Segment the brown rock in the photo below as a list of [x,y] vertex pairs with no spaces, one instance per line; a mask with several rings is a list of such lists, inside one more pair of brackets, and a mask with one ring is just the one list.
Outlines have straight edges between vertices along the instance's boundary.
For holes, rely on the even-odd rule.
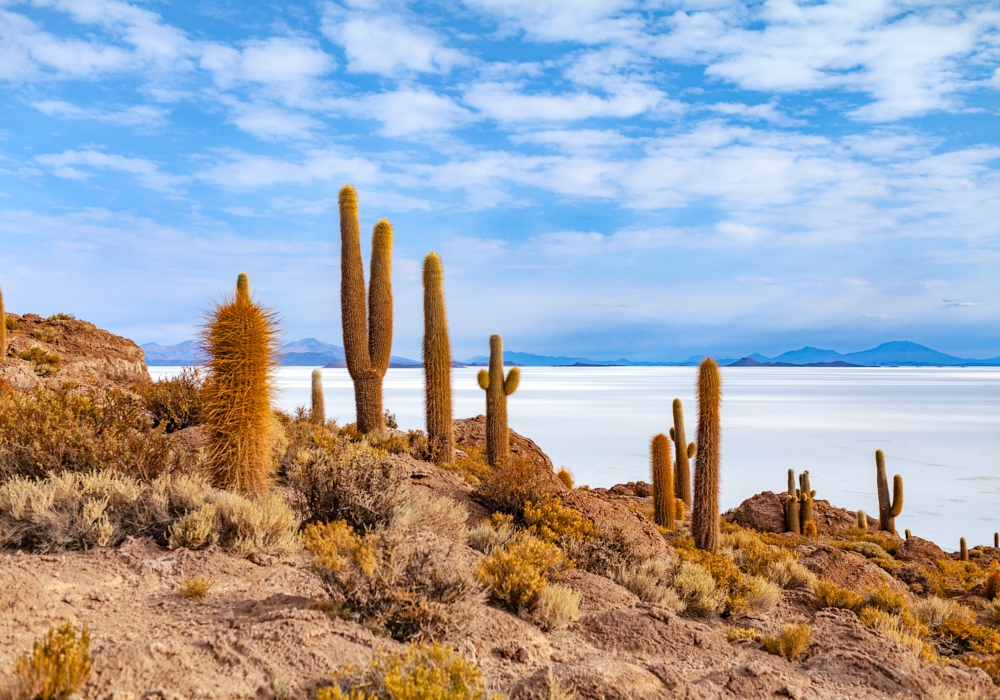
[[[453,428],[457,447],[461,449],[475,447],[485,450],[486,443],[485,432],[486,419],[485,415],[479,415],[473,418],[458,419],[453,422]],[[536,443],[510,429],[510,451],[512,455],[526,456],[530,457],[540,464],[546,466],[549,471],[553,471],[553,464],[551,460]]]
[[388,459],[399,464],[409,472],[411,486],[434,497],[448,497],[464,505],[470,515],[466,523],[471,527],[492,515],[490,511],[472,498],[473,487],[458,474],[430,463],[418,460],[406,453],[389,455]]
[[891,576],[885,571],[861,555],[853,552],[849,552],[827,545],[807,545],[799,549],[806,554],[798,561],[822,579],[829,581],[863,594],[884,584],[896,592],[905,593],[909,590],[905,585]]
[[576,569],[562,573],[558,583],[583,593],[579,611],[584,616],[601,612],[636,607],[640,602],[639,598],[626,589],[618,585],[609,579],[586,571]]
[[942,549],[932,542],[912,535],[902,543],[894,555],[897,560],[914,564],[935,571],[937,561],[949,558]]
[[663,537],[653,524],[642,515],[628,507],[626,503],[614,498],[606,498],[585,491],[571,490],[562,495],[563,504],[575,509],[593,521],[603,533],[618,532],[631,546],[635,555],[640,558],[650,558],[669,555],[669,549]]
[[141,348],[132,341],[98,328],[89,322],[77,320],[49,320],[32,313],[20,316],[10,314],[21,326],[8,336],[8,354],[14,356],[33,347],[39,347],[48,352],[59,356],[62,360],[62,367],[52,375],[37,377],[33,386],[24,371],[33,369],[31,364],[19,359],[0,367],[0,378],[19,388],[29,390],[41,383],[55,388],[66,382],[84,383],[91,377],[100,383],[126,388],[151,381]]
[[[578,698],[604,698],[608,700],[632,700],[675,697],[682,697],[667,693],[668,689],[658,677],[641,666],[623,660],[594,655],[595,656],[557,665],[551,669],[552,679],[564,689],[571,689]],[[512,700],[548,700],[550,696],[549,669],[537,671],[529,678],[515,685],[508,693]]]
[[[723,515],[727,521],[761,532],[785,533],[785,492],[777,493],[766,491],[745,500],[736,508]],[[813,503],[814,513],[814,521],[817,525],[818,533],[822,535],[834,535],[857,527],[857,513],[833,506],[826,500],[815,499]]]

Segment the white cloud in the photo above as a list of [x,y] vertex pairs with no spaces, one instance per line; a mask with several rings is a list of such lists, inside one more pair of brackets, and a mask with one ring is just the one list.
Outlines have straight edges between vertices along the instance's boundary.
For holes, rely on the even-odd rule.
[[355,116],[374,119],[383,123],[382,133],[391,137],[413,136],[433,132],[446,131],[470,122],[475,118],[471,112],[457,104],[451,98],[418,86],[413,86],[368,96],[355,101],[345,101],[341,103],[347,111]]
[[241,50],[220,44],[207,44],[202,47],[200,63],[202,68],[213,73],[216,83],[223,88],[229,88],[241,81],[268,85],[284,90],[302,90],[310,87],[315,79],[333,70],[336,64],[333,58],[309,41],[278,37],[274,37],[263,41],[255,40],[246,42]]
[[161,126],[167,122],[166,118],[169,112],[163,109],[144,105],[137,105],[114,111],[92,108],[85,108],[60,100],[45,100],[33,102],[32,106],[48,116],[56,116],[75,119],[87,119],[119,126],[142,127],[152,127]]
[[232,110],[231,121],[240,129],[259,138],[270,140],[293,139],[306,139],[311,138],[313,130],[320,126],[320,122],[306,115],[292,112],[272,105],[240,103],[234,100],[223,100]]
[[437,33],[417,24],[415,18],[398,16],[380,11],[349,11],[329,3],[326,8],[322,22],[322,32],[331,40],[343,46],[348,60],[348,71],[356,73],[372,73],[387,76],[398,76],[413,73],[447,73],[455,66],[469,63],[471,59],[461,51],[445,46],[445,39]]
[[743,119],[766,121],[782,126],[798,126],[805,125],[805,121],[793,118],[783,113],[778,111],[776,101],[763,104],[751,105],[730,102],[709,104],[705,105],[705,109],[721,114],[739,117]]
[[514,83],[488,82],[473,85],[464,95],[464,102],[479,110],[486,116],[501,122],[562,121],[575,121],[597,117],[627,118],[648,112],[656,107],[662,99],[662,95],[657,91],[639,85],[625,86],[624,90],[606,98],[587,92],[575,92],[563,94],[540,93],[528,94],[521,90],[522,86]]
[[595,44],[616,41],[624,43],[633,41],[645,31],[645,22],[638,12],[630,13],[626,10],[637,8],[638,4],[631,0],[578,0],[574,2],[566,2],[559,0],[465,0],[465,4],[499,20],[503,31],[510,32],[523,31],[530,40],[549,42],[574,41],[589,44]]
[[318,181],[339,180],[343,182],[362,183],[372,182],[379,175],[378,166],[363,158],[346,156],[333,149],[307,151],[302,159],[294,162],[275,158],[238,153],[231,156],[227,161],[213,165],[197,173],[197,178],[227,189],[257,188],[281,184],[310,185]]
[[79,151],[69,150],[59,154],[46,154],[37,156],[34,161],[51,168],[54,174],[59,177],[73,179],[86,179],[90,175],[79,167],[122,172],[133,175],[138,183],[143,187],[168,193],[176,193],[189,178],[182,176],[176,176],[160,171],[158,165],[148,159],[134,158],[92,150]]

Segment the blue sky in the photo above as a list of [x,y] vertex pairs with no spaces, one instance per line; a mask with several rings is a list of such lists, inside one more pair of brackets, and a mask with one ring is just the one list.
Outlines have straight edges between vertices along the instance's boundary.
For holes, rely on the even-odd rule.
[[486,352],[488,334],[502,332],[508,349],[599,358],[680,359],[694,353],[773,354],[807,344],[854,352],[894,338],[913,340],[960,356],[1000,356],[1000,4],[994,2],[821,2],[456,0],[452,2],[176,3],[93,0],[0,1],[0,282],[10,312],[65,311],[140,341],[177,342],[193,336],[203,309],[245,269],[257,293],[281,313],[288,340],[309,336],[340,343],[337,189],[347,181],[358,187],[363,229],[387,216],[395,229],[396,355],[418,357],[422,330],[419,261],[433,249],[444,259],[451,337],[458,358]]

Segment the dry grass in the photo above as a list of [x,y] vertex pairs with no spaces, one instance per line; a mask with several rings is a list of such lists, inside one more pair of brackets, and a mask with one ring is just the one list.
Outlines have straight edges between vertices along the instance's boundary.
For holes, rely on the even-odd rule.
[[681,599],[677,591],[668,585],[674,571],[670,561],[662,559],[647,559],[636,566],[630,567],[621,567],[614,575],[615,582],[627,589],[645,602],[665,607],[673,610],[679,614],[686,610],[686,604]]
[[369,663],[359,666],[349,665],[331,673],[334,679],[334,686],[319,688],[316,700],[485,700],[489,697],[480,669],[449,647],[435,643],[413,643],[402,653],[390,653],[378,650]]
[[730,627],[726,634],[727,641],[732,642],[747,639],[753,640],[759,638],[759,633],[755,630],[750,628],[736,627]]
[[468,534],[466,523],[468,519],[468,511],[464,505],[448,497],[434,497],[422,492],[418,492],[405,501],[396,511],[390,526],[401,531],[430,531],[457,541],[466,541]]
[[955,619],[971,622],[975,621],[975,613],[972,609],[951,600],[931,596],[917,602],[913,607],[913,613],[921,623],[933,631],[937,629],[945,621]]
[[794,660],[806,649],[811,640],[811,632],[807,623],[797,625],[789,624],[783,625],[781,633],[775,637],[770,637],[763,640],[764,649],[770,654],[779,655],[788,660]]
[[189,599],[201,601],[211,588],[213,584],[212,580],[199,576],[193,578],[185,577],[184,581],[180,588],[181,595]]
[[558,584],[548,584],[539,594],[532,611],[532,619],[544,630],[549,631],[563,629],[569,626],[573,622],[579,619],[579,606],[582,599],[582,593]]
[[866,602],[862,595],[829,581],[819,581],[814,589],[815,594],[822,607],[847,609],[859,613]]
[[520,516],[527,502],[540,503],[553,492],[552,483],[542,474],[542,469],[531,458],[512,454],[484,478],[476,490],[477,497],[490,509]]
[[47,350],[39,346],[33,346],[20,352],[17,356],[21,359],[30,362],[33,366],[35,372],[42,376],[50,376],[55,374],[62,368],[62,358],[58,355]]
[[31,337],[44,343],[56,343],[59,339],[59,334],[54,328],[38,328],[31,332]]
[[931,663],[937,660],[936,651],[924,640],[929,631],[916,617],[909,613],[895,614],[866,605],[859,616],[860,621],[867,626],[877,631],[887,638],[897,642],[927,662]]
[[215,542],[239,554],[258,552],[280,555],[293,554],[299,547],[296,536],[299,522],[293,511],[280,495],[273,494],[258,500],[250,500],[232,493],[215,490],[198,478],[185,476],[160,478],[150,483],[104,471],[87,474],[66,473],[41,480],[14,478],[0,485],[0,546],[42,552],[118,546],[127,535],[152,537],[163,544],[196,548]]
[[41,388],[31,393],[23,393],[0,383],[0,423],[4,428],[0,433],[0,481],[19,476],[39,478],[64,472],[90,472],[104,469],[144,478],[152,478],[172,469],[169,440],[159,431],[154,431],[144,404],[138,397],[115,388],[66,384],[60,389]]
[[171,378],[162,378],[155,382],[133,386],[132,390],[143,398],[147,408],[152,415],[154,427],[162,427],[165,432],[169,433],[198,424],[201,407],[200,393],[204,382],[204,371],[198,367],[184,367],[179,375]]
[[685,606],[686,611],[692,614],[701,615],[719,612],[725,608],[727,597],[726,591],[718,588],[715,580],[709,570],[702,566],[690,561],[682,561],[671,581],[671,586]]
[[909,597],[904,593],[898,593],[894,591],[885,584],[869,591],[866,602],[867,605],[892,614],[898,614],[909,607]]
[[478,585],[448,562],[447,552],[409,547],[392,538],[391,533],[358,535],[344,520],[334,522],[309,525],[302,534],[303,545],[314,555],[313,565],[336,603],[344,606],[367,624],[377,627],[399,641],[423,638],[439,639],[459,635],[467,628],[476,607],[485,599]]
[[0,700],[66,700],[82,689],[90,674],[91,666],[89,651],[89,632],[85,626],[78,634],[71,622],[67,621],[61,625],[52,627],[44,637],[34,643],[32,651],[19,657],[11,673],[4,677],[0,677]]
[[522,531],[514,541],[501,548],[494,549],[490,555],[479,562],[476,571],[477,577],[490,591],[493,598],[515,612],[521,609],[533,609],[542,591],[549,583],[551,576],[563,568],[565,561],[564,553],[555,545],[541,540]]
[[474,549],[488,555],[495,549],[504,547],[516,538],[518,530],[513,523],[513,516],[495,513],[490,520],[482,522],[471,530],[467,538],[467,544]]

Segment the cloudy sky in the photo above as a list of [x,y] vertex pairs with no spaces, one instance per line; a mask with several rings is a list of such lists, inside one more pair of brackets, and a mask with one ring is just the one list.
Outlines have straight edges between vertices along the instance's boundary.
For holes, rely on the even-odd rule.
[[680,359],[698,352],[774,354],[808,344],[847,352],[906,338],[961,356],[1000,356],[1000,2],[864,0],[812,1],[446,0],[442,2],[124,2],[113,0],[0,0],[0,283],[10,312],[69,312],[141,342],[177,342],[192,337],[203,310],[246,269],[257,293],[281,313],[288,340],[309,336],[340,343],[337,189],[347,181],[358,187],[363,230],[384,216],[395,224],[396,355],[420,356],[420,259],[433,249],[444,259],[452,340],[458,358],[485,352],[489,333],[503,333],[508,349],[599,358]]

